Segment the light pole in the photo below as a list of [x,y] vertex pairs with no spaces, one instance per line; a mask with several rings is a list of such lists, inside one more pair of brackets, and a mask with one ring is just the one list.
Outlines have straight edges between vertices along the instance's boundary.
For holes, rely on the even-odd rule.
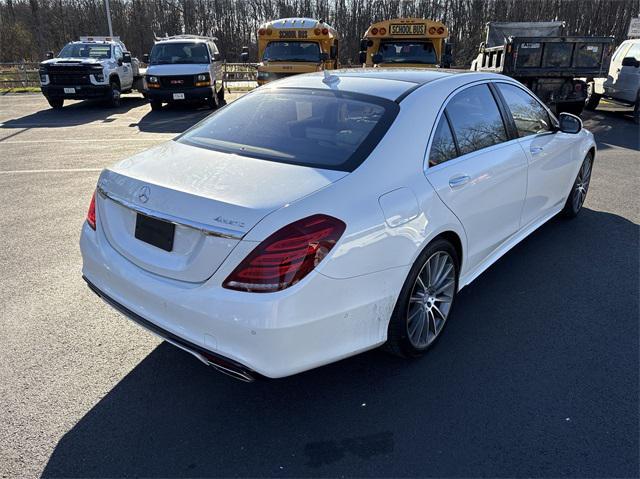
[[108,22],[109,36],[112,37],[113,37],[112,25],[110,11],[109,0],[105,0],[106,10],[107,18]]

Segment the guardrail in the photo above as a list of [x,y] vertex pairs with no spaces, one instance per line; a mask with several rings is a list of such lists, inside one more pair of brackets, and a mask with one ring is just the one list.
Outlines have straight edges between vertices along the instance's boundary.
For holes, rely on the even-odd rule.
[[40,63],[34,62],[20,62],[18,63],[0,63],[0,89],[20,88],[29,87],[40,87],[38,68]]
[[[39,87],[39,62],[15,62],[13,63],[0,63],[0,89],[6,89],[32,87]],[[229,83],[240,82],[255,82],[257,79],[257,64],[253,63],[225,63],[223,67],[224,80]]]

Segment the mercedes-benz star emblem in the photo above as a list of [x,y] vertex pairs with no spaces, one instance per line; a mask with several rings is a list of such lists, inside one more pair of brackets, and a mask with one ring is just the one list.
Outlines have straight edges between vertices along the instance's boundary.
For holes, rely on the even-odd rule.
[[148,201],[150,194],[150,189],[148,186],[144,186],[140,188],[140,189],[137,196],[139,200],[141,203],[145,203]]

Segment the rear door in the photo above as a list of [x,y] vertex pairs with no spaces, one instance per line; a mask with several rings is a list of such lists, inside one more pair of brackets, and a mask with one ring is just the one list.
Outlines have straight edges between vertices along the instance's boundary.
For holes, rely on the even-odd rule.
[[506,240],[519,230],[521,213],[527,187],[527,160],[517,140],[512,140],[501,111],[487,83],[482,83],[468,87],[456,93],[447,104],[438,121],[429,149],[429,164],[425,175],[442,200],[461,222],[467,235],[468,268],[473,269]]
[[544,216],[564,201],[575,175],[575,136],[556,131],[549,113],[545,107],[527,91],[513,83],[496,82],[497,90],[504,100],[505,105],[508,110],[519,138],[518,142],[527,156],[529,166],[528,170],[527,193],[523,209],[521,222],[523,227]]

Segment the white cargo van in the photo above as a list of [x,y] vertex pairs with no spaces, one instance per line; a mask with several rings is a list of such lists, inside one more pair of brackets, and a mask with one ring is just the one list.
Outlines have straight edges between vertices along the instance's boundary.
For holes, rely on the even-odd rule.
[[157,39],[149,55],[144,55],[148,65],[145,78],[146,82],[143,94],[148,99],[153,110],[161,109],[163,103],[198,101],[206,101],[211,108],[216,108],[224,102],[223,62],[214,38],[191,35],[178,35]]

